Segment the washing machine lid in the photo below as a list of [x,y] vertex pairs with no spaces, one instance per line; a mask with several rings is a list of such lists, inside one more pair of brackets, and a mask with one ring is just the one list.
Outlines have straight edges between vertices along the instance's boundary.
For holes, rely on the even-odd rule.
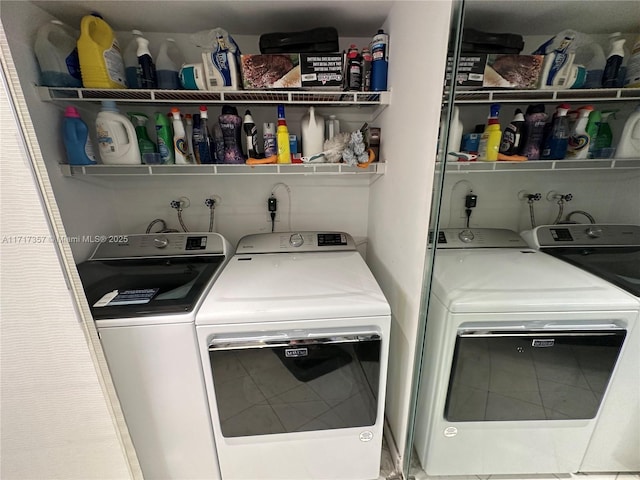
[[196,317],[196,325],[239,323],[255,323],[275,321],[380,316],[390,314],[390,308],[376,281],[363,259],[357,251],[335,251],[321,252],[313,251],[297,253],[276,253],[242,254],[233,257],[223,271],[205,300]]
[[460,313],[522,312],[630,310],[638,310],[638,301],[630,295],[605,281],[578,268],[538,251],[526,249],[501,249],[449,250],[436,253],[432,291],[451,312]]

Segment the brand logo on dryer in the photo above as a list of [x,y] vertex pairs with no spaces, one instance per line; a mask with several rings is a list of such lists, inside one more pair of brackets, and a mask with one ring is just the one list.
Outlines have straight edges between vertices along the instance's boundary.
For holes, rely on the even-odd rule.
[[308,349],[306,348],[292,348],[290,349],[285,349],[285,357],[288,358],[295,358],[304,357],[308,356]]

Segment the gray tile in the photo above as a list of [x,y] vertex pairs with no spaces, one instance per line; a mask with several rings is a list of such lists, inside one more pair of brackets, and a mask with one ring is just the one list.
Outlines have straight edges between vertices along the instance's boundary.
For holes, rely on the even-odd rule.
[[267,405],[256,405],[245,410],[241,413],[222,422],[222,430],[223,436],[228,437],[282,433],[286,432],[278,417],[271,407]]
[[299,431],[299,428],[325,413],[331,408],[324,401],[307,401],[305,402],[288,403],[276,404],[272,404],[272,407],[287,432]]
[[447,420],[464,421],[471,421],[484,419],[487,405],[488,391],[485,389],[477,389],[461,386],[455,388],[455,398],[449,406]]
[[503,420],[507,421],[516,418],[524,420],[532,420],[545,418],[545,412],[542,406],[536,404],[494,393],[490,393],[488,398],[487,409],[487,417],[496,420]]
[[276,358],[277,365],[252,373],[252,378],[266,398],[271,398],[289,391],[303,384],[294,377],[292,373]]
[[266,399],[251,377],[243,377],[243,378],[215,385],[216,391],[216,400],[221,420],[222,421],[234,416],[252,406],[260,404],[266,404]]
[[598,400],[594,394],[590,389],[584,389],[564,384],[540,380],[540,389],[543,402],[545,408],[574,417],[585,418],[592,418],[597,411],[598,405]]
[[239,360],[236,352],[228,351],[222,352],[215,352],[212,359],[211,364],[213,375],[216,381],[224,382],[235,379],[247,376],[248,373]]

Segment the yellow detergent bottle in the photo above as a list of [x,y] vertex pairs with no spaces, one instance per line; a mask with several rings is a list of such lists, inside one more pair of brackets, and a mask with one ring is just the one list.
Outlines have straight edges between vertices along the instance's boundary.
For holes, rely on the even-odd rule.
[[77,44],[82,80],[84,88],[102,88],[106,89],[119,88],[126,88],[124,63],[117,40],[110,26],[102,19],[93,15],[86,15],[81,22],[81,34]]

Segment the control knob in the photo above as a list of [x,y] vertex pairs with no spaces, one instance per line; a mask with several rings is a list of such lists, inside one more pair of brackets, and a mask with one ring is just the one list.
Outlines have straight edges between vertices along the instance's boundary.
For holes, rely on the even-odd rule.
[[586,231],[587,236],[591,238],[598,238],[602,235],[603,231],[601,227],[593,226],[587,228]]
[[458,234],[458,238],[464,243],[469,243],[474,239],[474,235],[472,231],[468,229],[464,229]]
[[165,248],[169,245],[169,241],[167,237],[163,236],[157,236],[159,237],[154,237],[153,242],[155,247],[160,249]]
[[303,236],[299,233],[295,233],[290,236],[289,242],[292,247],[299,247],[303,245],[304,241]]

